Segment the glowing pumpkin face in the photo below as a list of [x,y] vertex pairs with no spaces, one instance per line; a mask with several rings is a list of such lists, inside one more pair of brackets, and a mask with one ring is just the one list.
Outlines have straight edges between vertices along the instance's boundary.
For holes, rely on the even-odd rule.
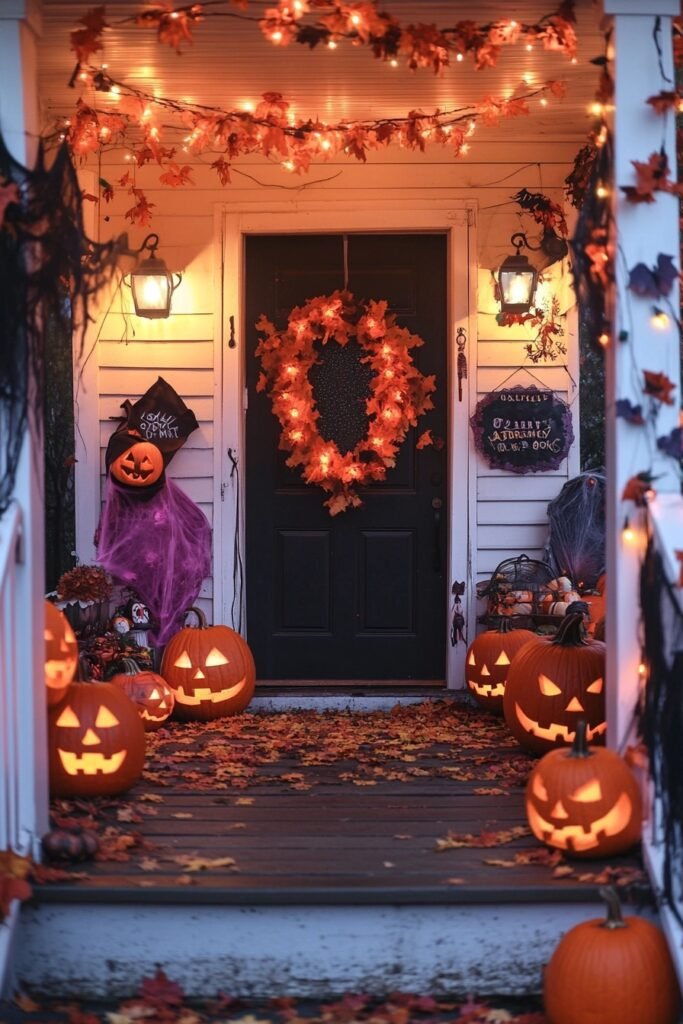
[[174,708],[175,700],[173,690],[160,675],[151,671],[141,671],[132,659],[124,659],[124,673],[113,676],[110,682],[120,688],[136,706],[146,731],[156,731],[169,718]]
[[584,639],[581,615],[570,615],[564,619],[556,637],[550,640],[540,638],[528,643],[518,651],[509,670],[503,702],[506,723],[522,746],[534,753],[543,753],[555,747],[569,745],[575,740],[577,720],[586,719],[588,743],[604,743],[606,730],[604,682],[605,666],[605,643]]
[[109,683],[73,683],[62,702],[50,710],[48,718],[51,792],[58,796],[80,796],[113,795],[124,791],[136,782],[142,771],[145,753],[144,729],[135,706],[119,688]]
[[200,628],[184,628],[168,642],[161,666],[161,673],[174,691],[175,701],[175,717],[187,720],[209,720],[237,713],[247,707],[253,695],[255,683],[255,667],[249,647],[240,635],[225,625],[206,626],[206,620],[200,612]]
[[164,470],[164,463],[161,451],[153,443],[146,441],[140,441],[134,443],[117,457],[111,461],[109,468],[111,474],[119,483],[134,487],[148,487],[158,482]]
[[577,737],[571,750],[555,750],[545,755],[531,773],[526,790],[526,810],[529,824],[536,838],[550,846],[577,856],[595,857],[616,855],[629,849],[640,837],[642,812],[640,792],[636,781],[623,759],[610,750],[585,748],[584,740],[585,728],[583,722],[577,732]]
[[48,706],[55,706],[63,697],[74,676],[78,658],[77,642],[74,632],[63,614],[50,601],[45,601],[45,678]]
[[469,647],[466,658],[466,678],[468,686],[478,702],[485,709],[502,713],[503,707],[503,697],[508,671],[514,654],[527,642],[536,638],[536,634],[528,630],[511,630],[509,619],[501,617],[497,628],[478,635]]

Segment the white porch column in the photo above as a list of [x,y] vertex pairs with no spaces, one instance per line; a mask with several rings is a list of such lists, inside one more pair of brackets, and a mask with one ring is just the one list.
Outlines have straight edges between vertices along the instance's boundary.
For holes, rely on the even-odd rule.
[[[17,772],[17,779],[10,780],[16,787],[18,811],[17,833],[11,840],[19,851],[37,853],[39,838],[48,828],[48,786],[44,670],[44,508],[42,439],[32,430],[26,434],[15,490],[15,497],[22,510],[23,527],[22,558],[17,568],[17,598],[14,628],[17,642],[15,687],[17,720],[13,763]],[[15,159],[25,165],[33,166],[37,147],[36,138],[39,127],[37,87],[37,39],[40,28],[38,0],[0,0],[0,125],[6,145]]]
[[[663,90],[675,89],[671,36],[671,17],[680,14],[679,0],[604,0],[605,13],[614,16],[613,50],[614,54],[615,104],[613,123],[615,154],[613,201],[615,232],[616,309],[613,336],[607,352],[606,408],[607,434],[607,558],[608,602],[606,619],[608,652],[607,685],[608,745],[620,748],[629,730],[638,694],[640,653],[638,575],[646,539],[643,512],[621,498],[625,484],[634,474],[650,470],[657,478],[654,486],[659,493],[678,491],[680,486],[672,460],[656,450],[645,429],[615,418],[615,401],[627,398],[647,412],[649,400],[642,392],[642,370],[662,371],[677,384],[672,405],[660,404],[656,427],[657,437],[668,433],[678,425],[680,398],[679,334],[674,318],[678,313],[678,286],[671,291],[669,326],[663,331],[652,324],[653,305],[669,309],[665,300],[652,302],[628,291],[628,273],[639,261],[655,267],[659,253],[672,256],[679,270],[679,218],[677,197],[656,191],[654,203],[629,204],[619,187],[635,184],[634,160],[644,162],[663,147],[668,155],[671,180],[676,179],[676,154],[674,113],[657,114],[645,100]],[[622,529],[627,515],[636,534],[632,540],[625,540]],[[657,17],[661,23],[655,35]]]

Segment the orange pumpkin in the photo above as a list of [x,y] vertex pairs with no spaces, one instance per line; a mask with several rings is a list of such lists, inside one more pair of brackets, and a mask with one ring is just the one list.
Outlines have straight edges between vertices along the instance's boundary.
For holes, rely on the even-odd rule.
[[578,719],[586,719],[588,742],[603,743],[606,730],[604,685],[605,667],[605,643],[585,638],[582,614],[572,614],[564,618],[556,636],[552,639],[538,638],[528,642],[516,654],[509,669],[504,698],[504,712],[507,725],[523,747],[535,753],[543,753],[558,746],[569,745],[574,741]]
[[53,795],[85,797],[116,795],[130,788],[142,773],[145,755],[144,729],[135,706],[120,688],[110,683],[76,682],[71,685],[61,703],[48,710],[50,787]]
[[149,670],[141,670],[133,659],[123,659],[124,671],[112,677],[111,682],[120,688],[135,705],[142,720],[145,731],[156,731],[170,716],[174,708],[175,700],[173,691],[161,675]]
[[536,634],[525,629],[513,630],[508,618],[501,617],[496,627],[479,634],[468,648],[466,659],[466,680],[469,688],[480,705],[486,709],[502,713],[505,685],[509,666],[514,655],[526,642],[535,638]]
[[255,666],[251,652],[245,640],[237,633],[225,625],[207,626],[205,617],[199,609],[193,609],[199,620],[199,628],[185,627],[172,637],[165,649],[160,672],[175,693],[175,717],[187,720],[210,720],[238,713],[245,709],[253,696],[255,685]]
[[66,617],[49,601],[45,601],[45,680],[48,706],[53,706],[61,701],[73,679],[78,661],[78,651],[76,637]]
[[136,441],[110,462],[109,469],[111,474],[119,483],[137,488],[151,486],[159,480],[164,470],[164,463],[162,453],[156,445],[148,441]]
[[593,857],[610,856],[625,852],[640,839],[642,811],[640,791],[636,780],[624,760],[613,751],[602,748],[588,748],[585,743],[586,727],[584,720],[577,724],[575,741],[571,748],[554,750],[545,755],[531,772],[526,789],[525,806],[530,827],[537,839],[551,847],[565,851],[575,856]]
[[623,919],[616,890],[600,889],[608,910],[606,919],[592,919],[576,925],[563,936],[553,953],[544,973],[544,1006],[550,1024],[676,1024],[680,1003],[680,994],[675,971],[665,938],[657,927],[645,919],[632,916]]

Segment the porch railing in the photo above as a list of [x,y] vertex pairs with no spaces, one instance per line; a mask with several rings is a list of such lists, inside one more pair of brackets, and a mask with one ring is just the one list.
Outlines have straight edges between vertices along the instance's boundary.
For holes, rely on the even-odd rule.
[[13,503],[0,521],[0,849],[11,849],[20,854],[30,854],[32,843],[33,794],[24,792],[22,781],[22,744],[27,725],[22,725],[18,652],[22,638],[20,624],[22,612],[19,600],[18,574],[21,570],[23,514],[18,503]]

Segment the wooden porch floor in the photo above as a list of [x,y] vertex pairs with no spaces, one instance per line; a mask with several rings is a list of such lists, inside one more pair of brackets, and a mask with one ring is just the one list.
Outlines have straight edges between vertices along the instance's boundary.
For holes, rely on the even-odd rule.
[[500,720],[475,710],[466,700],[448,700],[395,708],[390,712],[249,714],[205,725],[177,723],[151,737],[144,779],[121,799],[52,802],[55,824],[80,824],[99,833],[100,850],[97,861],[43,872],[43,882],[35,887],[37,901],[173,903],[363,903],[587,902],[607,880],[637,890],[647,888],[636,856],[596,862],[571,860],[549,852],[528,833],[521,795],[533,759],[521,751]]

